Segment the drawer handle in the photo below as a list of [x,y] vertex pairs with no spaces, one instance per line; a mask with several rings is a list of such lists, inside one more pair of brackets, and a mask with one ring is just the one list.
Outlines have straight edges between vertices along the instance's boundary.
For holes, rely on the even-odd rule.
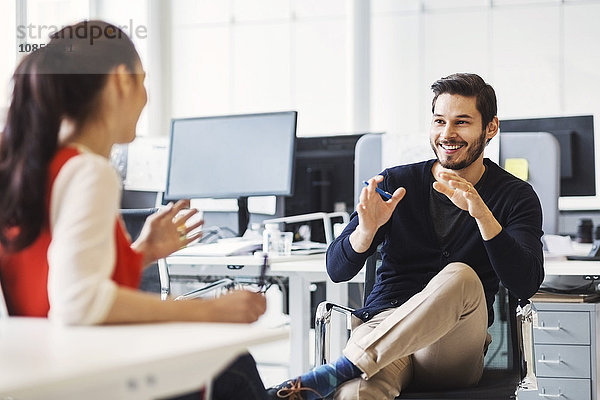
[[[557,326],[551,326],[547,327],[543,325],[542,326],[535,326],[534,329],[545,331],[559,331],[562,329],[560,325],[560,322],[558,322]],[[541,323],[543,324],[543,322]]]
[[538,393],[539,398],[540,397],[547,398],[559,398],[563,397],[563,394],[559,392],[558,394],[552,394]]
[[542,358],[543,359],[538,359],[538,363],[548,364],[552,364],[557,365],[561,363],[560,356],[559,356],[557,360],[548,359]]

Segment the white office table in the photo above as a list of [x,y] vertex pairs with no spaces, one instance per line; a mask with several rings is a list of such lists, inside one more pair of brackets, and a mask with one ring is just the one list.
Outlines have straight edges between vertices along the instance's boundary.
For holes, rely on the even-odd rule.
[[208,382],[248,346],[283,339],[289,335],[287,329],[269,329],[242,324],[188,323],[143,324],[84,327],[63,327],[51,324],[47,319],[11,317],[0,319],[0,400],[16,399],[148,399],[175,395],[196,390]]
[[[564,256],[550,256],[546,253],[544,253],[544,267],[546,276],[553,275],[588,276],[600,276],[600,261],[585,261],[569,260]],[[583,243],[571,242],[571,251],[565,250],[568,254],[579,255],[587,255],[593,244],[588,243]]]
[[544,267],[546,275],[556,275],[595,276],[600,277],[600,261],[578,261],[554,258],[545,259]]
[[[327,300],[344,305],[348,304],[347,284],[335,284],[328,278],[325,265],[325,254],[314,254],[312,255],[297,255],[274,257],[270,257],[270,269],[266,274],[272,276],[287,277],[289,281],[289,308],[291,331],[290,374],[294,376],[305,372],[310,368],[309,361],[310,300],[310,283],[315,282],[327,282],[326,291]],[[187,255],[171,255],[166,261],[169,275],[176,276],[223,276],[258,277],[263,261],[262,257],[250,255],[246,256],[211,257]],[[340,353],[347,339],[347,332],[344,326],[338,324],[332,333],[331,354]],[[363,279],[361,275],[355,279]],[[161,282],[162,287],[166,282]]]

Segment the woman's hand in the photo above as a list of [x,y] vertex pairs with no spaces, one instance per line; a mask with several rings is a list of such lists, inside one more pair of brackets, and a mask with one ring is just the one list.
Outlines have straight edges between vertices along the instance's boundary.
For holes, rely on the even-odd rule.
[[248,323],[255,322],[266,310],[266,299],[262,294],[252,292],[245,290],[236,290],[211,300],[199,304],[199,307],[205,307],[210,308],[210,321],[217,322],[225,322]]
[[146,221],[137,240],[132,244],[132,248],[144,255],[144,265],[147,265],[161,258],[163,258],[180,249],[202,236],[202,232],[198,232],[192,233],[203,224],[202,220],[194,223],[188,226],[186,222],[199,211],[195,209],[189,209],[189,200],[181,200],[174,204],[170,203],[164,208],[149,216]]
[[350,237],[350,242],[354,250],[359,253],[366,251],[370,246],[377,230],[389,220],[398,203],[406,195],[406,190],[402,187],[398,188],[392,195],[391,199],[384,201],[376,190],[377,184],[383,180],[383,176],[378,175],[368,180],[369,186],[362,189],[356,210],[358,214],[359,223],[355,230]]

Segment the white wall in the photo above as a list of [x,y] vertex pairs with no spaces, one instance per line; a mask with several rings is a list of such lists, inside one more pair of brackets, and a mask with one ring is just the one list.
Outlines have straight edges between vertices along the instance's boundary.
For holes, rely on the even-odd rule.
[[[500,118],[555,116],[590,113],[600,116],[600,54],[597,50],[600,40],[600,0],[371,0],[370,81],[370,130],[388,132],[384,149],[385,165],[414,161],[430,156],[427,134],[430,116],[431,82],[457,71],[476,72],[491,83],[497,91]],[[163,12],[165,8],[151,7],[157,0],[137,0],[126,6],[114,0],[28,0],[29,18],[61,22],[68,15],[79,17],[92,3],[95,10],[91,15],[125,22],[131,14],[137,22],[157,21],[172,34],[167,45],[157,41],[138,44],[144,59],[147,53],[156,55],[144,61],[148,70],[152,120],[160,113],[158,121],[178,117],[295,109],[299,111],[299,136],[352,132],[352,117],[348,101],[353,92],[350,70],[349,0],[170,0],[170,15],[150,15]],[[10,53],[15,44],[7,35],[0,44],[9,57],[2,72],[0,106],[6,97],[8,77],[14,66]],[[169,132],[151,121],[146,127],[142,121],[140,134],[161,135]],[[10,18],[15,6],[11,1],[2,8]]]
[[294,109],[299,111],[298,136],[347,132],[349,119],[346,102],[347,82],[346,4],[344,0],[322,2],[317,0],[204,0],[172,0],[173,95],[172,110],[175,117],[285,110]]
[[600,104],[596,95],[600,88],[600,56],[595,50],[600,39],[600,27],[597,22],[600,15],[600,1],[514,0],[409,1],[405,2],[383,1],[374,0],[372,13],[373,41],[372,55],[373,75],[371,104],[374,130],[387,130],[393,137],[386,149],[385,160],[388,164],[412,161],[420,151],[415,143],[425,140],[430,117],[431,97],[429,87],[434,80],[454,72],[476,72],[492,84],[497,91],[500,119],[524,117],[556,116],[589,113],[600,115]]
[[[430,85],[435,80],[455,72],[476,72],[492,84],[497,91],[500,118],[553,116],[591,113],[600,115],[600,102],[594,100],[600,87],[600,55],[596,50],[600,37],[600,0],[371,0],[371,92],[370,101],[371,131],[387,131],[383,162],[387,165],[418,160],[431,155],[427,139],[431,99]],[[174,117],[295,109],[299,110],[299,136],[350,132],[352,127],[347,100],[352,88],[348,87],[348,1],[266,0],[203,0],[174,0],[172,15],[173,37],[173,113]]]
[[[4,40],[0,40],[0,54],[4,54],[5,58],[0,65],[0,126],[4,125],[6,110],[9,104],[9,100],[11,93],[11,86],[10,81],[14,69],[17,49],[17,45],[15,36],[16,22],[16,18],[10,18],[6,19],[7,26],[4,28],[5,32],[13,33]],[[0,15],[16,16],[15,3],[11,2],[0,2]]]

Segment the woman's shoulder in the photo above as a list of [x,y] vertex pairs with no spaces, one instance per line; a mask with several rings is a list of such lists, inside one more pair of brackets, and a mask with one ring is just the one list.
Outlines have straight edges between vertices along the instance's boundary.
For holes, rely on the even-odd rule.
[[86,152],[81,152],[69,158],[64,164],[60,171],[60,174],[67,173],[75,175],[86,175],[111,178],[118,178],[118,175],[114,168],[106,158],[94,153]]
[[62,166],[58,172],[52,186],[54,192],[58,187],[62,191],[68,188],[79,188],[76,190],[92,192],[119,192],[121,184],[120,178],[117,172],[106,158],[96,154],[87,152],[83,152],[71,156]]
[[78,210],[82,213],[106,214],[107,218],[118,209],[120,201],[120,177],[106,158],[90,153],[81,153],[70,157],[62,167],[52,185],[50,196],[50,220],[52,225],[65,211],[69,214],[73,214],[73,210]]

